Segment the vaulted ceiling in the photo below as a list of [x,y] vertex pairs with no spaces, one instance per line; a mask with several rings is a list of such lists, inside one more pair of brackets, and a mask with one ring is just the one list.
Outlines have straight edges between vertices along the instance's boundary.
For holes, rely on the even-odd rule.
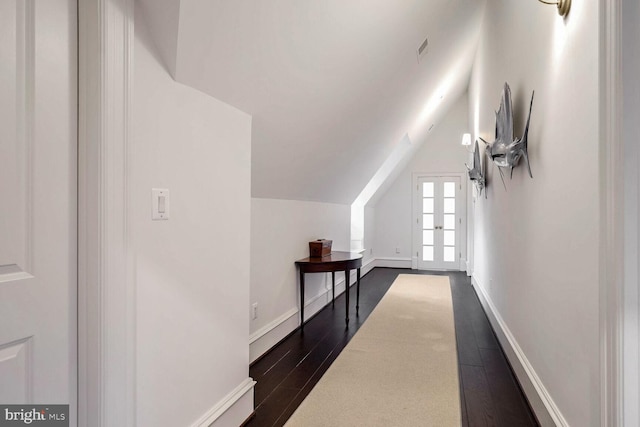
[[[252,115],[252,197],[309,200],[351,204],[406,135],[415,146],[427,139],[429,129],[466,90],[485,1],[470,0],[141,0],[142,8],[167,67],[177,81],[189,85]],[[427,50],[418,59],[417,50],[427,38]]]

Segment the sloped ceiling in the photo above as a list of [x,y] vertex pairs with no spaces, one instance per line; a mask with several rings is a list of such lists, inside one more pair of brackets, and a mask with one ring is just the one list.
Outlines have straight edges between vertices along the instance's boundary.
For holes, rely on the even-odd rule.
[[[201,90],[253,116],[252,145],[252,196],[351,204],[395,148],[407,134],[415,145],[427,138],[427,130],[467,87],[484,1],[464,0],[142,0],[144,10],[168,69],[177,81]],[[417,50],[426,37],[429,41],[427,52],[418,62]],[[171,19],[179,9],[179,20]]]

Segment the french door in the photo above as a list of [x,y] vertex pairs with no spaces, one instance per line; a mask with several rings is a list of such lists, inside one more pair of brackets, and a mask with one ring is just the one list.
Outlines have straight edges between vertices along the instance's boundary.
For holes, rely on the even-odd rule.
[[418,269],[430,270],[447,269],[457,270],[460,268],[461,250],[460,246],[462,223],[462,190],[460,177],[454,176],[431,176],[418,178],[417,196],[418,214],[416,221],[416,237],[419,242],[417,254],[418,262]]

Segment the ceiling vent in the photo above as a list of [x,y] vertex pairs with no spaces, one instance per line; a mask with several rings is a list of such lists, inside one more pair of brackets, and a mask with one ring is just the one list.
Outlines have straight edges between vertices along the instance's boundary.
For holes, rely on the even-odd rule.
[[419,63],[423,57],[426,56],[428,49],[427,50],[428,44],[428,38],[426,38],[417,50],[417,59]]

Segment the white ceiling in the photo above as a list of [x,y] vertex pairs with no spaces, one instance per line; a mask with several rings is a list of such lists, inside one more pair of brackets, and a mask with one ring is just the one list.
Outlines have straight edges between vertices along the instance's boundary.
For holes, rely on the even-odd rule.
[[[168,68],[178,81],[203,91],[252,115],[252,197],[307,200],[351,204],[407,132],[413,144],[421,144],[429,127],[466,90],[485,1],[475,0],[142,0],[144,11]],[[428,52],[418,63],[416,51],[427,36],[429,40]]]

